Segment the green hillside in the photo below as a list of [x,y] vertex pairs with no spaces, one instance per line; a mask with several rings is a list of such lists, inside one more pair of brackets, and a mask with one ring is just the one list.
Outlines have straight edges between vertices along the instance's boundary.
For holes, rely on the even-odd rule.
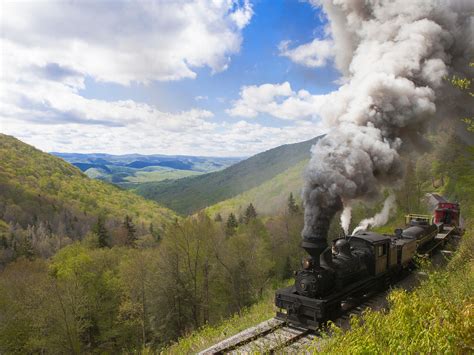
[[316,143],[319,137],[300,143],[285,145],[263,152],[220,171],[193,177],[189,177],[174,181],[168,180],[156,183],[146,183],[139,186],[134,190],[139,194],[156,201],[182,214],[188,214],[232,197],[249,190],[259,185],[310,157],[310,147]]
[[206,213],[212,217],[216,214],[219,213],[225,216],[232,212],[238,214],[242,214],[246,207],[251,203],[253,204],[260,215],[274,215],[284,211],[287,206],[287,202],[290,192],[298,200],[303,182],[302,175],[308,160],[303,160],[292,167],[259,185],[232,198],[225,200],[206,208]]
[[[10,234],[24,234],[30,238],[32,234],[45,234],[69,240],[82,239],[96,222],[98,215],[103,216],[112,238],[120,232],[121,222],[127,214],[136,226],[138,236],[148,233],[151,222],[158,227],[174,218],[175,214],[171,211],[132,193],[100,181],[90,179],[78,169],[61,159],[42,152],[12,137],[0,133],[0,219],[11,226],[8,228]],[[14,243],[10,239],[7,243]]]

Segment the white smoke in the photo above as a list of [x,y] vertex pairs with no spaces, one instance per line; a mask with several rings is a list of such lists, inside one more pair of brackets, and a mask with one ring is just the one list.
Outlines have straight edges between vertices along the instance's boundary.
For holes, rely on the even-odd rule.
[[386,186],[393,187],[400,181],[404,173],[401,155],[423,146],[427,126],[433,121],[443,105],[462,106],[459,98],[453,95],[445,79],[449,74],[460,72],[462,68],[467,68],[473,53],[473,18],[474,2],[452,1],[398,0],[389,1],[335,0],[323,0],[322,5],[330,21],[330,31],[336,46],[336,64],[344,75],[345,84],[329,96],[328,100],[319,113],[327,126],[333,127],[326,136],[320,140],[312,150],[312,158],[306,170],[303,197],[305,209],[305,227],[302,234],[304,238],[317,238],[326,239],[329,225],[334,215],[344,207],[342,201],[350,204],[352,200],[372,200],[380,195],[380,190]]
[[345,205],[342,213],[340,218],[341,226],[342,227],[345,234],[346,235],[350,234],[349,233],[349,228],[351,220],[352,214],[352,207],[349,205]]
[[384,225],[388,220],[390,216],[390,213],[394,210],[396,203],[395,195],[390,195],[384,202],[383,207],[381,211],[371,218],[368,218],[361,221],[357,227],[353,230],[352,235],[356,233],[361,230],[366,230],[370,227],[375,227]]

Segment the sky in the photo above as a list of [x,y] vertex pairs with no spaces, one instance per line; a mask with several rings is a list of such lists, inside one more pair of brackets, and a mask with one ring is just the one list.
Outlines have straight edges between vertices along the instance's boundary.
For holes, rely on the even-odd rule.
[[44,151],[122,154],[178,154],[216,156],[248,156],[284,144],[307,140],[324,132],[325,128],[316,113],[325,95],[337,89],[340,75],[334,66],[334,49],[325,14],[313,3],[295,0],[263,0],[151,1],[6,1],[0,3],[1,30],[0,35],[0,132],[11,135]]

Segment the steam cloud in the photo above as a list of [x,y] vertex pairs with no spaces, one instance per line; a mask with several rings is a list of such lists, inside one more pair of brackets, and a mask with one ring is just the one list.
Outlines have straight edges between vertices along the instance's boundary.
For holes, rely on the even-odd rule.
[[395,186],[403,176],[404,172],[401,156],[404,152],[414,150],[422,145],[427,126],[442,109],[441,98],[443,103],[452,102],[459,106],[444,79],[447,75],[457,73],[467,67],[473,52],[473,3],[468,1],[437,1],[397,0],[393,1],[323,0],[321,4],[330,21],[330,32],[335,42],[336,51],[335,64],[344,76],[345,84],[329,96],[319,113],[324,121],[332,129],[312,148],[312,157],[306,170],[303,197],[305,209],[305,226],[302,233],[303,238],[326,239],[330,223],[335,214],[355,200],[374,200],[382,188]]
[[369,226],[376,227],[385,224],[388,220],[391,212],[395,206],[395,195],[391,194],[385,201],[382,210],[373,217],[362,220],[352,233],[353,235],[359,231],[366,230]]
[[346,205],[341,215],[341,227],[342,227],[345,234],[347,235],[349,232],[349,228],[351,220],[352,214],[352,208],[350,205]]

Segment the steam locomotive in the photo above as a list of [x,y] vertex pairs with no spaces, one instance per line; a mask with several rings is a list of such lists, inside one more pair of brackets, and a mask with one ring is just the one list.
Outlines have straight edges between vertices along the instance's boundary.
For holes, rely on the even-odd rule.
[[386,288],[406,273],[415,255],[430,252],[438,245],[445,242],[449,236],[455,233],[459,223],[459,204],[444,203],[436,209],[434,221],[430,216],[414,215],[407,216],[407,226],[403,229],[397,229],[393,235],[381,234],[368,231],[361,231],[353,235],[334,240],[331,247],[324,248],[320,240],[304,239],[301,246],[310,254],[303,260],[301,270],[295,272],[295,282],[293,286],[277,290],[275,297],[275,303],[279,310],[277,318],[302,327],[316,329],[326,321],[338,316],[342,311],[342,306],[346,300],[360,298],[370,292],[375,292]]

